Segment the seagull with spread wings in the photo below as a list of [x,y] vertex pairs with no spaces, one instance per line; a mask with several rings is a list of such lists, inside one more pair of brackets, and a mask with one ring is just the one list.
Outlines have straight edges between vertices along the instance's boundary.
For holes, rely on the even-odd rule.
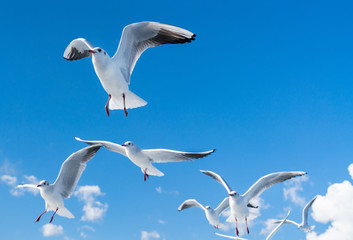
[[256,208],[258,207],[250,203],[251,200],[261,195],[265,190],[278,183],[285,181],[294,177],[301,176],[306,174],[305,172],[297,171],[280,172],[272,173],[262,177],[248,189],[248,191],[242,195],[235,191],[233,191],[226,181],[222,177],[216,173],[209,171],[201,170],[201,172],[211,177],[225,187],[228,193],[229,197],[229,205],[231,212],[231,217],[235,218],[236,226],[236,234],[239,235],[237,224],[238,219],[241,218],[245,219],[248,235],[249,231],[247,224],[247,219],[249,215],[249,207]]
[[132,142],[128,141],[123,144],[122,145],[106,141],[91,141],[83,140],[77,137],[75,137],[76,140],[84,142],[91,145],[94,144],[101,144],[106,148],[111,151],[116,152],[127,157],[136,165],[141,168],[141,170],[144,174],[144,180],[145,182],[150,175],[159,176],[163,176],[165,175],[152,165],[155,163],[180,162],[183,161],[190,161],[193,159],[197,159],[202,158],[213,153],[215,149],[209,151],[201,152],[185,152],[166,149],[142,149],[137,146]]
[[57,178],[54,184],[50,184],[47,180],[43,180],[37,185],[30,184],[18,185],[19,188],[27,187],[39,189],[42,197],[45,201],[45,211],[37,218],[35,222],[39,221],[42,215],[48,211],[55,211],[50,220],[50,224],[51,223],[56,213],[61,216],[69,218],[74,218],[73,214],[66,208],[65,209],[63,198],[69,198],[73,192],[79,180],[81,175],[86,167],[86,163],[93,158],[96,153],[102,145],[96,144],[82,149],[74,153],[66,159],[62,165],[61,169]]
[[[309,226],[308,223],[308,214],[311,207],[315,200],[316,200],[317,196],[316,196],[310,201],[309,201],[303,209],[302,216],[302,222],[300,223],[294,222],[296,221],[289,220],[289,219],[285,221],[285,224],[291,224],[295,225],[300,229],[304,230],[305,232],[309,232],[313,230],[316,227],[314,226]],[[281,221],[275,221],[275,223],[279,223]]]
[[92,56],[93,65],[96,73],[103,87],[108,94],[108,101],[105,107],[109,117],[109,109],[124,109],[125,115],[128,114],[126,109],[144,106],[148,103],[136,95],[129,90],[130,77],[137,61],[142,53],[149,48],[165,44],[182,44],[194,40],[196,35],[189,31],[175,26],[154,22],[141,22],[128,25],[124,28],[121,38],[119,46],[114,56],[111,58],[104,49],[98,47],[94,47],[90,42],[83,38],[79,38],[72,41],[67,47],[63,55],[66,60],[72,61]]
[[216,229],[223,228],[224,228],[224,226],[219,220],[219,216],[225,209],[229,207],[229,205],[228,201],[229,201],[228,197],[222,201],[216,209],[213,209],[209,206],[204,206],[194,199],[189,199],[185,201],[178,207],[178,211],[180,211],[193,207],[198,207],[203,210],[204,210],[206,217],[210,225],[214,226]]

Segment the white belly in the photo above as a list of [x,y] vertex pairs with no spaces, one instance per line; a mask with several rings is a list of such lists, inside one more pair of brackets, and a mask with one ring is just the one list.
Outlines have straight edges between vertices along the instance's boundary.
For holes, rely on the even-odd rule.
[[232,216],[237,218],[238,220],[247,218],[249,215],[249,210],[247,206],[242,200],[243,199],[235,199],[234,197],[230,197],[229,199],[229,203],[231,211],[231,214]]
[[93,59],[93,63],[95,71],[103,87],[107,93],[113,96],[119,97],[123,93],[127,92],[129,88],[127,83],[122,73],[118,67],[114,64],[105,64],[104,67],[98,63]]

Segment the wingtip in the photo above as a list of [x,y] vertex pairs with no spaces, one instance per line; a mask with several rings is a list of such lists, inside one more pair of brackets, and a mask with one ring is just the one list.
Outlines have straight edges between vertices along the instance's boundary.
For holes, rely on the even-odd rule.
[[79,141],[82,141],[82,139],[78,138],[80,137],[75,136],[75,139]]

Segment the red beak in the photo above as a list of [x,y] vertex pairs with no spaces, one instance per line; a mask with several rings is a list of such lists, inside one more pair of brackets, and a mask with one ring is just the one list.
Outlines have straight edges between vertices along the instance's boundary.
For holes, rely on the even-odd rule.
[[37,185],[37,187],[41,187],[43,185]]
[[124,144],[121,146],[125,147],[127,145]]
[[229,196],[234,196],[234,194],[229,194]]
[[94,50],[89,50],[89,52],[93,54],[96,53]]

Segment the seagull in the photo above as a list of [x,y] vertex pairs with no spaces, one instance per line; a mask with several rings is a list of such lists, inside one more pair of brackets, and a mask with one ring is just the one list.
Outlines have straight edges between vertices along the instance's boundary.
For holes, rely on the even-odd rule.
[[207,219],[210,225],[214,226],[217,230],[218,229],[223,227],[219,220],[219,216],[225,209],[229,207],[229,205],[228,201],[229,201],[228,197],[221,202],[217,208],[213,210],[210,206],[204,206],[200,204],[197,200],[193,199],[189,199],[185,201],[178,207],[178,211],[180,211],[193,207],[198,207],[204,210]]
[[[290,215],[290,210],[287,214],[287,216],[281,221],[279,221],[279,223],[266,238],[265,240],[270,240],[273,236],[285,222],[287,220],[289,213]],[[230,236],[217,233],[215,233],[216,235],[221,236],[227,238],[238,240],[248,240],[246,239],[234,236]]]
[[[317,196],[315,196],[312,200],[307,203],[307,205],[303,208],[302,217],[302,222],[300,223],[298,223],[294,221],[290,220],[286,220],[285,223],[288,224],[293,224],[297,226],[299,228],[297,229],[302,229],[306,232],[308,232],[312,231],[315,227],[316,226],[309,226],[308,223],[308,213],[311,207],[315,200],[316,200]],[[279,221],[275,221],[275,223],[281,222]]]
[[144,106],[148,103],[136,95],[129,90],[130,78],[136,63],[142,53],[149,48],[165,44],[182,44],[195,40],[196,35],[190,31],[174,26],[166,24],[154,22],[140,22],[127,25],[123,30],[119,46],[114,56],[111,58],[103,48],[95,47],[90,42],[83,38],[79,38],[72,41],[67,47],[63,55],[64,58],[69,61],[78,60],[83,58],[92,56],[92,60],[95,71],[103,87],[108,94],[108,100],[105,109],[109,117],[109,109],[124,109],[126,117],[128,114],[126,109],[135,108]]
[[84,142],[91,145],[94,144],[100,144],[109,150],[115,152],[119,153],[127,157],[136,165],[141,168],[141,170],[144,174],[144,182],[150,175],[159,176],[163,176],[165,175],[152,165],[152,163],[180,162],[181,161],[190,161],[193,159],[197,159],[202,158],[213,153],[215,149],[208,151],[191,153],[193,152],[184,152],[172,150],[164,149],[141,149],[132,142],[128,141],[122,145],[106,141],[91,141],[83,140],[77,137],[75,137],[76,140]]
[[262,177],[248,189],[248,191],[242,195],[237,192],[232,190],[231,188],[223,178],[217,174],[213,172],[209,171],[201,170],[201,172],[211,177],[225,187],[229,195],[229,205],[231,212],[231,216],[235,218],[236,226],[236,234],[239,235],[237,224],[237,219],[244,218],[246,223],[247,231],[249,235],[249,229],[247,225],[247,219],[249,215],[249,207],[256,208],[258,207],[253,205],[249,202],[253,199],[261,195],[261,193],[275,184],[279,183],[297,176],[301,176],[306,174],[305,172],[299,171],[279,172],[270,174]]
[[56,213],[61,216],[69,218],[74,218],[74,216],[66,207],[65,209],[63,198],[69,198],[73,192],[78,182],[81,175],[86,167],[86,163],[93,158],[96,153],[102,145],[98,145],[96,144],[82,149],[74,153],[66,159],[62,165],[58,176],[54,184],[50,184],[47,180],[42,180],[38,185],[28,184],[19,185],[16,187],[20,188],[27,187],[39,189],[42,197],[45,201],[45,210],[34,222],[38,222],[44,213],[48,211],[55,211],[50,220],[50,224],[51,223]]

